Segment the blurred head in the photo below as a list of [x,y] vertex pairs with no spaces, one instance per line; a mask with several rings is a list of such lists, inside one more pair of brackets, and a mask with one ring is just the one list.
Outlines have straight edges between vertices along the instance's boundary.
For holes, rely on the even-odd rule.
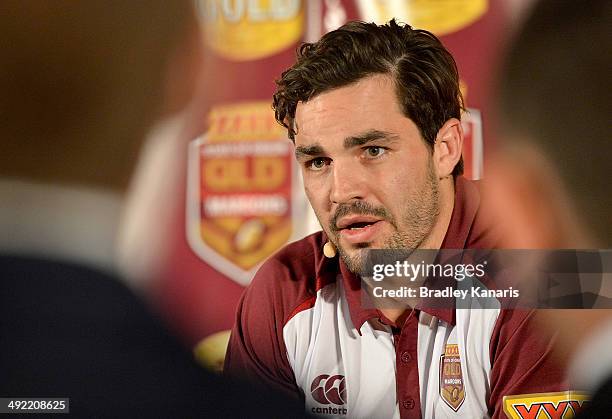
[[608,180],[610,172],[610,145],[608,140],[612,100],[609,93],[611,63],[609,26],[612,16],[612,5],[604,0],[577,3],[546,1],[538,2],[510,49],[501,79],[499,101],[501,121],[502,152],[497,161],[489,165],[495,176],[489,178],[499,184],[493,189],[501,193],[494,201],[508,221],[507,244],[516,247],[610,247],[612,234],[612,196]]
[[[508,248],[610,248],[612,243],[611,195],[609,186],[610,160],[609,126],[612,109],[609,91],[612,62],[609,28],[612,16],[612,4],[606,0],[592,0],[585,2],[570,2],[551,0],[538,0],[511,47],[500,80],[499,96],[500,136],[500,152],[488,166],[487,175],[490,188],[486,196],[496,215],[504,222],[506,230],[502,236]],[[603,322],[610,322],[609,310],[539,310],[538,316],[544,330],[555,330],[558,340],[554,353],[567,364],[566,356],[581,347]],[[599,292],[591,288],[594,275],[580,275],[579,279],[588,278],[583,292]],[[610,295],[603,276],[601,295]]]
[[[164,112],[185,105],[190,77],[195,75],[193,69],[186,68],[196,61],[195,38],[197,28],[190,1],[150,1],[145,4],[121,1],[94,1],[80,2],[62,1],[6,0],[0,7],[0,53],[2,60],[0,71],[0,111],[3,152],[0,156],[0,176],[22,178],[49,183],[76,183],[122,190],[127,184],[140,146],[150,125]],[[191,54],[195,60],[184,59]]]
[[353,22],[325,35],[319,42],[302,45],[295,65],[283,73],[274,96],[274,107],[277,120],[286,127],[295,145],[296,157],[301,167],[307,196],[325,232],[338,249],[348,268],[358,273],[362,264],[362,249],[436,247],[448,226],[440,222],[440,212],[447,214],[452,206],[453,176],[462,173],[461,153],[462,133],[459,119],[462,106],[455,61],[434,35],[391,21],[387,26]]

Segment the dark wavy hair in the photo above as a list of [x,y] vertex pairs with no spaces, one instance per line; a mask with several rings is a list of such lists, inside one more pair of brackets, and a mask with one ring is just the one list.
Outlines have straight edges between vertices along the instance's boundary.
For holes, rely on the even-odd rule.
[[[426,143],[432,151],[439,130],[449,118],[460,119],[463,103],[459,85],[457,66],[453,58],[436,36],[426,30],[417,30],[406,24],[399,24],[393,19],[387,24],[381,25],[356,21],[348,23],[322,37],[317,43],[303,43],[298,50],[296,63],[282,74],[280,79],[276,81],[277,89],[273,97],[273,104],[276,120],[288,130],[289,139],[295,139],[294,121],[297,102],[305,102],[322,93],[349,85],[374,74],[387,74],[394,78],[397,98],[404,115],[415,123]],[[453,175],[463,174],[463,157],[454,168]]]

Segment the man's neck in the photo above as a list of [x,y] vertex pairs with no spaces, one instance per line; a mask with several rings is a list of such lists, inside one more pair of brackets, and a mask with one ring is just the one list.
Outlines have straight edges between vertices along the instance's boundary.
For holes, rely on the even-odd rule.
[[424,249],[439,249],[443,242],[449,227],[450,222],[454,207],[455,199],[455,193],[454,178],[451,176],[441,179],[439,186],[439,211],[438,216],[430,233],[423,241],[419,248]]
[[[449,227],[451,218],[453,212],[455,200],[455,195],[454,178],[450,176],[440,181],[439,209],[439,213],[435,223],[430,233],[423,242],[420,247],[422,249],[440,249]],[[379,311],[389,320],[401,326],[406,313],[414,307],[408,306],[404,308],[380,308]]]

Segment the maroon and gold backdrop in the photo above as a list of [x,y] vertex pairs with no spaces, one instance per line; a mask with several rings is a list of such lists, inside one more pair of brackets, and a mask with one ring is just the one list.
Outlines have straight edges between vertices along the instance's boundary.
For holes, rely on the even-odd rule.
[[408,0],[404,1],[340,0],[198,0],[198,11],[205,33],[204,41],[207,51],[207,81],[192,111],[190,126],[183,130],[184,142],[179,167],[179,187],[175,195],[162,197],[179,203],[173,213],[170,233],[164,240],[169,251],[153,291],[155,298],[174,325],[194,344],[200,342],[199,353],[203,361],[211,365],[220,362],[239,297],[260,264],[286,242],[300,238],[316,229],[316,224],[301,189],[300,179],[292,158],[292,147],[283,129],[275,123],[270,105],[276,77],[294,61],[295,49],[301,42],[315,40],[322,34],[350,20],[359,20],[383,22],[395,17],[416,27],[430,30],[438,35],[455,56],[459,67],[462,87],[469,113],[464,117],[466,174],[471,177],[481,177],[483,148],[492,141],[486,138],[489,118],[487,100],[491,76],[499,57],[507,20],[500,0]]

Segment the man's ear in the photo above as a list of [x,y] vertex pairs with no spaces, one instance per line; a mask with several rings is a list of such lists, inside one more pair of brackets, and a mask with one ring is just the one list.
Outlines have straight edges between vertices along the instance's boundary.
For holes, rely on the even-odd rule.
[[463,144],[463,132],[461,122],[455,118],[451,118],[441,127],[437,134],[433,154],[434,164],[436,168],[436,172],[440,178],[444,178],[450,176],[461,157]]

